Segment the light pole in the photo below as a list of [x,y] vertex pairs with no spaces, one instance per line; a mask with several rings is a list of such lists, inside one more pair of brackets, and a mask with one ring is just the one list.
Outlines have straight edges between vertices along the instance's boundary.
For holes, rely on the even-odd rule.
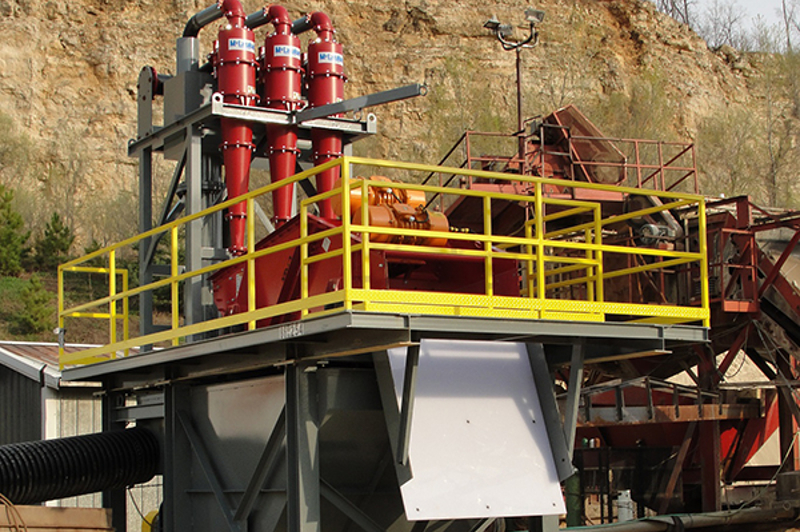
[[516,77],[517,99],[517,133],[519,137],[518,147],[520,162],[520,173],[523,173],[525,148],[525,142],[523,117],[521,71],[521,50],[525,48],[532,48],[538,44],[538,33],[535,26],[542,22],[545,15],[544,11],[534,9],[529,7],[525,9],[524,14],[529,26],[527,37],[519,41],[509,40],[513,32],[511,24],[502,24],[495,15],[485,23],[483,27],[493,31],[505,51],[516,51]]

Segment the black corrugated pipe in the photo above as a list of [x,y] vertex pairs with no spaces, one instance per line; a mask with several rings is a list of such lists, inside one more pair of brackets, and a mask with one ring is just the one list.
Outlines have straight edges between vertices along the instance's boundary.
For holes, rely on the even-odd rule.
[[183,37],[197,37],[200,30],[207,25],[223,17],[224,13],[218,4],[215,4],[199,12],[190,18],[186,25],[183,33]]
[[113,489],[118,489],[149,481],[157,473],[160,455],[158,439],[148,429],[134,428],[97,434],[58,439],[26,442],[0,446],[0,492],[16,504],[34,504],[50,500]]

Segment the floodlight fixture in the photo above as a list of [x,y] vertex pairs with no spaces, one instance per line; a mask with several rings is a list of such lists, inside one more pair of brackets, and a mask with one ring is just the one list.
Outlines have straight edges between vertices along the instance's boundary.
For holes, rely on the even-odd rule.
[[484,23],[483,27],[490,30],[491,31],[496,32],[500,26],[500,23],[495,14],[492,17]]
[[544,19],[545,15],[545,11],[534,9],[529,7],[525,9],[525,18],[530,24],[535,25],[541,23]]

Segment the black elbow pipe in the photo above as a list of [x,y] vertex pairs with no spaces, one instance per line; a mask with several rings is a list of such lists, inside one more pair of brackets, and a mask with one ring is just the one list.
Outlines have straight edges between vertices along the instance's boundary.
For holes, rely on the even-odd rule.
[[260,27],[269,23],[270,21],[267,12],[264,10],[260,10],[249,15],[245,19],[245,26],[252,30]]
[[159,443],[155,435],[146,428],[129,429],[68,438],[26,442],[0,446],[0,492],[15,504],[34,504],[51,500],[108,490],[119,489],[149,481],[158,471],[160,459]]
[[211,23],[223,17],[224,13],[218,4],[215,4],[199,12],[190,18],[186,25],[183,33],[183,37],[197,37],[201,29]]
[[313,28],[313,22],[309,16],[305,16],[292,22],[291,31],[293,34],[298,35],[310,30]]

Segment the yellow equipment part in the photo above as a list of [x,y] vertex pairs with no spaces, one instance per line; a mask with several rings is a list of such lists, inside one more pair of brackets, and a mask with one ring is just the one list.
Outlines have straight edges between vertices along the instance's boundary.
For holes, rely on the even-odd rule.
[[[424,191],[419,190],[397,189],[390,187],[383,187],[369,186],[367,203],[372,206],[396,204],[400,203],[408,205],[415,209],[424,207],[426,200]],[[350,211],[351,217],[362,207],[362,187],[352,187],[350,191]],[[337,195],[331,198],[331,203],[334,213],[341,218],[342,214],[341,196]],[[393,183],[391,179],[384,176],[371,176],[367,180]],[[361,181],[366,178],[360,177],[350,179],[350,183]],[[340,179],[335,182],[334,188],[338,188],[342,185]]]
[[143,517],[141,528],[141,532],[153,532],[153,525],[159,514],[158,510],[152,510]]

